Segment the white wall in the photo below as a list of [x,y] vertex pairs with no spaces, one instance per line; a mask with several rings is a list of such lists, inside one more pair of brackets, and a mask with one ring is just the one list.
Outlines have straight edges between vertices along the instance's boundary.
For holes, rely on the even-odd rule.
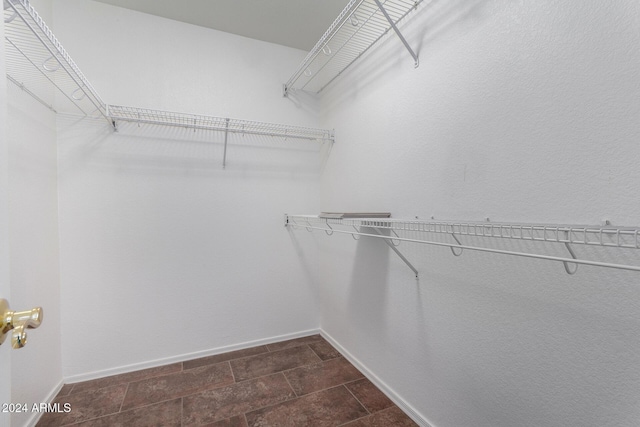
[[[121,124],[116,134],[106,124],[59,115],[59,187],[64,375],[69,381],[169,361],[195,353],[319,328],[319,321],[314,292],[313,265],[299,263],[296,244],[283,228],[283,212],[317,211],[322,153],[318,143],[230,135],[226,169],[222,168],[223,135],[199,131]],[[54,1],[55,33],[108,103],[299,125],[317,125],[315,106],[302,108],[281,97],[281,85],[290,70],[304,57],[304,52],[197,27],[85,0]]]
[[[335,127],[338,138],[322,179],[321,209],[341,211],[391,211],[394,217],[459,220],[595,224],[608,217],[615,225],[639,225],[640,138],[640,7],[636,1],[566,2],[463,1],[431,1],[403,28],[410,42],[421,54],[418,70],[398,40],[392,37],[341,77],[323,98],[325,127]],[[319,234],[322,329],[434,426],[633,426],[640,418],[640,338],[640,277],[637,273],[584,267],[569,277],[561,264],[465,251],[459,259],[446,248],[424,247],[403,243],[400,248],[420,272],[420,280],[380,241],[353,241],[349,236]],[[466,243],[567,256],[562,247],[466,238]],[[577,247],[577,254],[586,258],[638,264],[638,253]]]
[[[19,350],[12,350],[6,342],[3,351],[13,351],[11,381],[13,402],[45,402],[53,396],[62,380],[61,354],[59,259],[58,236],[57,171],[56,122],[54,113],[40,104],[12,83],[7,83],[7,126],[6,131],[8,150],[10,279],[11,291],[10,305],[13,310],[26,310],[41,305],[44,311],[43,322],[39,329],[28,332],[27,346]],[[31,2],[47,22],[51,20],[51,2],[44,0]],[[11,418],[12,425],[25,425],[33,413],[14,413]],[[54,96],[52,92],[40,95],[51,101]]]

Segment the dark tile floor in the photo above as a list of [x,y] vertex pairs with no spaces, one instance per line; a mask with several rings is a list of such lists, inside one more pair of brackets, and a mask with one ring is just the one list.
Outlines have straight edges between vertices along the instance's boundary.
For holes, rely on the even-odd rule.
[[406,415],[319,335],[306,337],[163,366],[64,386],[54,401],[61,404],[70,403],[70,413],[46,413],[37,425],[42,426],[200,426],[223,427],[276,426],[336,426],[363,427],[416,426]]

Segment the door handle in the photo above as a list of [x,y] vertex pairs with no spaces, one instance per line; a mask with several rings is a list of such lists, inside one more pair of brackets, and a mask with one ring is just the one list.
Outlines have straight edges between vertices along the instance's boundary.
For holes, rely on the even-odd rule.
[[39,327],[43,318],[43,311],[41,307],[37,307],[30,310],[22,311],[11,311],[7,299],[0,299],[0,344],[2,344],[10,331],[12,336],[11,341],[12,347],[16,349],[24,347],[27,341],[27,334],[26,329],[34,329]]

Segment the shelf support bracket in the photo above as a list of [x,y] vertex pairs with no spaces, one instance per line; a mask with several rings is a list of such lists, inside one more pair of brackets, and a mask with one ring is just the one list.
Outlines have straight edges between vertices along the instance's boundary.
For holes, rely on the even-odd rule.
[[[578,269],[578,264],[573,264],[575,265],[573,269],[572,270],[569,266],[570,263],[563,261],[564,268],[567,273],[567,274],[572,275],[576,273]],[[568,251],[573,259],[577,259],[577,257],[575,253],[569,243],[565,242],[565,245]]]
[[[570,239],[570,235],[569,231],[565,231],[564,233],[566,241],[564,243],[566,248],[570,254],[570,255],[573,259],[577,259],[577,257],[570,244],[569,245]],[[563,261],[563,263],[565,270],[567,274],[572,275],[576,273],[578,269],[579,264],[574,264],[574,268],[572,270],[569,266],[569,262]]]
[[229,123],[230,119],[226,117],[225,122],[225,134],[224,143],[223,162],[223,168],[227,167],[226,166],[226,155],[227,151],[228,133]]
[[[418,277],[418,272],[417,270],[396,247],[391,241],[386,238],[385,237],[384,241],[400,258],[414,273],[417,280]],[[373,231],[377,234],[381,236],[384,236],[380,230],[376,228],[372,228]]]
[[400,39],[403,44],[413,58],[416,69],[419,65],[419,60],[418,56],[412,49],[402,34],[397,27],[388,13],[383,6],[380,0],[374,0],[378,7],[385,17],[389,23],[392,28]]

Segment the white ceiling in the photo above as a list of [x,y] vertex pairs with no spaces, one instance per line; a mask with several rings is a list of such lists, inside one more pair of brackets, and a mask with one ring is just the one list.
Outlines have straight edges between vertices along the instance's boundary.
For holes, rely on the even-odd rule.
[[347,4],[349,0],[179,0],[96,0],[101,2],[167,18],[283,45],[306,50],[310,50]]

